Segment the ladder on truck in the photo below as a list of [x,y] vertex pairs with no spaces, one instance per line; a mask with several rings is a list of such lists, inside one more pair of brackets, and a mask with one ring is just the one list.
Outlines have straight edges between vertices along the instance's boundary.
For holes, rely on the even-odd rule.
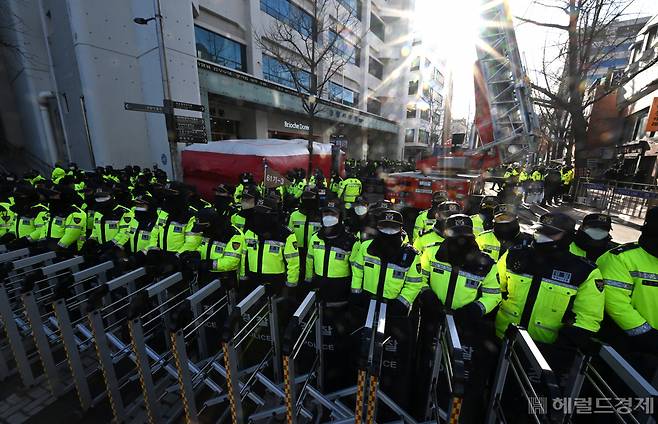
[[478,62],[482,78],[481,89],[488,104],[493,132],[493,140],[483,140],[483,146],[477,150],[484,151],[496,147],[500,161],[506,163],[522,160],[536,152],[538,144],[537,136],[538,122],[531,99],[531,88],[522,63],[507,0],[487,4],[482,12],[482,20],[488,24],[481,26],[480,37],[482,44],[477,47]]

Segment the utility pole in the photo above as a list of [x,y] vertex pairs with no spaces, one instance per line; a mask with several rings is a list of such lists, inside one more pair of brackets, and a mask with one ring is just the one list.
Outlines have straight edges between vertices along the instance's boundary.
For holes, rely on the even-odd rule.
[[[160,62],[163,86],[164,104],[167,104],[172,99],[167,60],[166,50],[164,41],[163,20],[162,10],[160,0],[154,0],[155,15],[156,16],[158,48],[160,53]],[[169,147],[172,170],[172,181],[182,177],[182,173],[178,159],[178,151],[173,122],[173,110],[165,112],[165,119],[167,122],[167,140]]]

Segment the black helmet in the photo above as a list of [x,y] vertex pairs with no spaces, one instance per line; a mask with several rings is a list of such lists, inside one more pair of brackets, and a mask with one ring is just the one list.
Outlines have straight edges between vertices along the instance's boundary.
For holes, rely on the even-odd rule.
[[447,219],[450,215],[458,214],[462,212],[462,207],[457,202],[451,201],[445,201],[438,205],[436,213],[436,220],[443,220]]
[[585,216],[580,227],[597,228],[603,229],[609,232],[612,228],[612,221],[610,215],[599,213],[592,213]]
[[448,200],[448,197],[446,193],[442,191],[437,191],[432,194],[432,196],[431,203],[433,207],[438,205]]
[[444,226],[444,233],[446,237],[469,236],[474,236],[473,231],[473,224],[472,220],[468,215],[462,214],[454,214],[446,219]]
[[565,233],[569,234],[574,232],[576,223],[574,219],[564,213],[556,212],[552,212],[542,215],[538,224],[537,231],[543,234],[550,235],[554,235],[560,233]]
[[401,213],[397,211],[393,210],[388,210],[381,213],[378,220],[378,224],[383,223],[393,223],[403,225],[403,218]]

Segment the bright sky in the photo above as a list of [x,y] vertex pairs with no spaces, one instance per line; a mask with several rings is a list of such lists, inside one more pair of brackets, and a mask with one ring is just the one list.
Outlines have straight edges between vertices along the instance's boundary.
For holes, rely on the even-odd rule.
[[[466,118],[474,114],[472,65],[476,58],[474,45],[477,39],[478,26],[480,25],[478,10],[486,0],[417,0],[417,27],[423,35],[424,39],[448,41],[438,43],[440,49],[446,56],[453,72],[454,83],[453,106],[453,118]],[[534,76],[533,70],[541,67],[543,45],[553,43],[560,31],[547,29],[515,21],[517,36],[522,58],[525,61],[531,80]],[[567,15],[560,10],[548,8],[535,4],[535,0],[508,0],[511,12],[515,16],[520,16],[541,21],[567,24]],[[637,0],[629,10],[630,17],[658,14],[658,0]]]

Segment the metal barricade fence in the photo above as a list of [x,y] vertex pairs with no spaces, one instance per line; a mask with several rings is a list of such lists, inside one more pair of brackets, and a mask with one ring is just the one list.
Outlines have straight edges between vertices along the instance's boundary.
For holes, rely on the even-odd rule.
[[653,206],[658,205],[658,185],[654,185],[622,181],[598,180],[584,177],[578,179],[575,189],[574,196],[576,203],[606,211],[611,214],[621,215],[625,215],[630,217],[641,218],[645,216],[647,210]]

